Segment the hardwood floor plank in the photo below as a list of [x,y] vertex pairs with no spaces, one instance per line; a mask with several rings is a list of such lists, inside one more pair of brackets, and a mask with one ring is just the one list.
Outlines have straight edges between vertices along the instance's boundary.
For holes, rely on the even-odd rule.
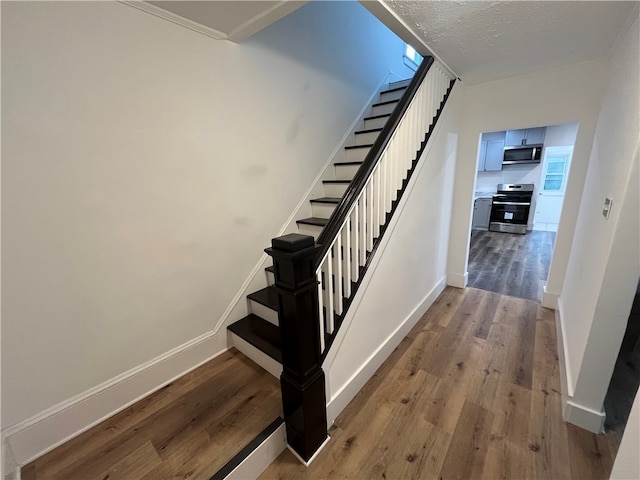
[[[438,305],[421,319],[400,347],[342,413],[331,431],[332,440],[307,470],[286,452],[261,475],[261,479],[364,479],[375,478],[398,479],[560,479],[605,478],[612,466],[608,435],[597,436],[567,425],[562,419],[554,313],[531,301],[469,288],[464,296],[453,296],[447,287]],[[518,248],[517,238],[511,238],[510,248]],[[437,322],[441,315],[448,317],[443,323]]]
[[280,390],[277,380],[238,352],[232,349],[79,436],[33,462],[24,469],[31,479],[54,479],[125,478],[129,479],[152,478],[208,478],[260,431],[281,414]]
[[461,412],[459,421],[439,476],[444,480],[451,479],[462,479],[481,478],[489,445],[491,426],[493,422],[493,413],[470,402],[466,402]]

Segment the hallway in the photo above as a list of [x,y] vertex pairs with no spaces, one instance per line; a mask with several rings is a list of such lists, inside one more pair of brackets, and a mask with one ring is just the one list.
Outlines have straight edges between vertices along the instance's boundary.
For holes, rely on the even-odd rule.
[[542,285],[546,282],[555,240],[555,232],[537,231],[531,231],[524,235],[495,232],[480,230],[474,230],[471,234],[468,269],[469,275],[468,286],[480,289],[540,302],[542,293]]
[[569,479],[608,478],[616,447],[607,435],[596,435],[564,422],[561,417],[561,398],[553,312],[534,302],[470,288],[462,290],[448,287],[403,341],[338,418],[330,431],[331,441],[307,469],[287,450],[262,474],[261,479],[281,479],[464,478],[509,479],[540,478]]

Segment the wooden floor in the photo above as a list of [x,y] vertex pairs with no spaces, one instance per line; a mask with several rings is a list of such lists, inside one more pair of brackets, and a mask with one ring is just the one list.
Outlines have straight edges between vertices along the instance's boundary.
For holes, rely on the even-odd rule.
[[81,480],[147,479],[152,480],[177,479],[208,479],[241,449],[281,414],[281,401],[278,381],[237,351],[233,350],[221,355],[111,418],[24,467],[22,473],[22,480],[42,479]]
[[448,287],[427,313],[341,414],[330,431],[332,439],[306,470],[287,450],[262,474],[261,479],[558,479],[604,479],[609,477],[615,448],[606,435],[596,435],[563,422],[561,415],[561,398],[553,311],[543,308],[535,302],[471,288],[461,290]]
[[469,274],[468,286],[512,296],[540,301],[542,285],[547,279],[555,238],[555,232],[531,231],[524,235],[474,230],[471,236],[468,270]]

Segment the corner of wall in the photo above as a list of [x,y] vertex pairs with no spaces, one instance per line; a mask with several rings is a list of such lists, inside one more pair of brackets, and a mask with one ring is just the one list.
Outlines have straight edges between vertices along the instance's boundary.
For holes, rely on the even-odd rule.
[[468,271],[463,274],[455,273],[447,273],[447,285],[458,288],[465,288],[468,283]]

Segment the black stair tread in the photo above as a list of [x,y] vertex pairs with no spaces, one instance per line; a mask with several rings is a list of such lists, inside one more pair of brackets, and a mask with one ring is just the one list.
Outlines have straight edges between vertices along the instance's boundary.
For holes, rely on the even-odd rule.
[[350,184],[351,182],[351,180],[323,180],[323,183],[328,184]]
[[265,271],[273,273],[275,273],[275,270],[273,265],[267,267],[266,266]]
[[407,89],[408,88],[408,84],[404,86],[394,87],[380,92],[381,96],[383,94],[390,93],[401,90]]
[[339,165],[343,166],[354,165],[360,165],[364,162],[362,161],[350,161],[346,162],[347,161],[343,162],[336,162],[335,161],[334,166]]
[[249,315],[230,325],[227,329],[234,333],[267,355],[282,364],[281,340],[279,327],[254,314]]
[[394,99],[396,100],[392,100],[384,101],[372,104],[372,107],[381,106],[399,102],[399,99]]
[[365,144],[363,145],[358,145],[346,146],[345,148],[346,150],[362,148],[370,148],[374,145],[372,144]]
[[380,132],[384,129],[381,127],[380,128],[376,128],[360,130],[355,132],[356,135],[360,134],[364,134],[376,132]]
[[267,307],[277,311],[278,303],[278,295],[276,290],[274,286],[269,286],[256,292],[250,294],[246,297],[251,300],[261,304]]
[[341,197],[320,197],[322,198],[311,199],[309,202],[314,203],[338,204],[341,200]]
[[384,114],[369,116],[364,118],[365,122],[367,120],[377,119],[378,118],[389,117],[391,116],[390,112],[389,114]]
[[325,227],[328,222],[328,219],[324,218],[316,217],[308,217],[310,218],[301,219],[296,221],[297,223],[313,225]]

